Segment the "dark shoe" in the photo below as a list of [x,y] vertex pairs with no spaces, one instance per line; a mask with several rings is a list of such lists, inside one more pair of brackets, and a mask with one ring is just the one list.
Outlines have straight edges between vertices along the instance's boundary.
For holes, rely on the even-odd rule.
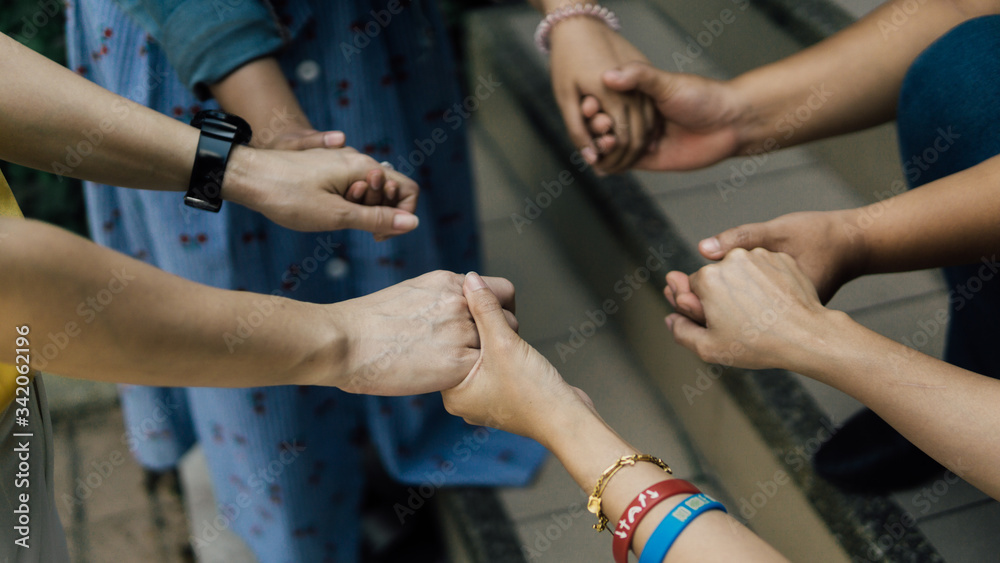
[[816,473],[839,488],[850,492],[882,494],[914,487],[944,472],[944,467],[917,448],[871,410],[865,409],[849,419],[828,442],[822,445],[813,458],[813,463]]

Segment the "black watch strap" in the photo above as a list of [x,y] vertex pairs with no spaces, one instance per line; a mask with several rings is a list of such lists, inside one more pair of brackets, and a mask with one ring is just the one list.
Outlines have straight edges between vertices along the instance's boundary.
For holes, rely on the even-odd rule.
[[202,129],[188,189],[184,199],[186,205],[210,212],[218,212],[222,205],[221,190],[228,159],[235,144],[248,144],[253,134],[247,122],[237,116],[216,110],[206,110],[196,114],[190,125]]

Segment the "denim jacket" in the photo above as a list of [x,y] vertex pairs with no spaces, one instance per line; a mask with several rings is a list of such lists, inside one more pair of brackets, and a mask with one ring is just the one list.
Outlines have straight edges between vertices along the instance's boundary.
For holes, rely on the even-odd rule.
[[118,5],[159,42],[182,83],[202,99],[211,97],[206,85],[217,82],[248,62],[273,54],[287,44],[297,33],[311,13],[305,0],[291,0],[283,10],[296,13],[295,26],[287,28],[281,24],[271,2],[264,0],[114,0]]

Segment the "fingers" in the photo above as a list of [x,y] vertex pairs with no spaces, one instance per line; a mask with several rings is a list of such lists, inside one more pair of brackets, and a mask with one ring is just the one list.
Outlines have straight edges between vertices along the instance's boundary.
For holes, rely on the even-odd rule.
[[371,188],[365,192],[364,204],[371,206],[384,204],[383,197],[384,194],[382,190],[385,182],[385,174],[383,169],[379,168],[368,171],[366,176],[366,180]]
[[482,345],[485,350],[488,343],[502,337],[510,335],[512,331],[501,303],[483,279],[475,272],[469,272],[466,276],[463,288],[466,299],[479,333]]
[[379,237],[395,236],[409,232],[419,227],[419,220],[417,216],[402,210],[384,206],[366,206],[344,201],[339,207],[339,229],[347,228],[368,231]]
[[592,119],[600,110],[600,102],[594,95],[586,95],[581,102],[581,112],[585,119]]
[[514,284],[505,278],[484,276],[483,278],[487,285],[497,297],[503,308],[513,313],[516,313],[515,292]]
[[698,323],[704,325],[706,321],[703,305],[700,298],[694,293],[691,287],[690,277],[685,273],[677,271],[671,271],[666,277],[669,294],[668,299],[677,311]]
[[319,148],[340,148],[344,146],[346,142],[346,135],[340,131],[312,131],[305,133],[296,133],[277,140],[272,148],[287,150],[305,150]]
[[610,116],[605,113],[601,112],[591,118],[588,125],[591,133],[595,138],[603,135],[608,134],[612,131],[614,123]]
[[419,185],[412,179],[396,171],[387,171],[387,176],[388,182],[395,186],[395,198],[396,202],[395,207],[401,210],[411,213],[416,213],[420,190]]
[[324,145],[328,148],[342,148],[346,143],[346,135],[341,131],[329,131],[324,134]]
[[515,333],[519,332],[519,322],[514,314],[508,310],[504,309],[505,318],[507,322],[510,327]]
[[581,101],[575,88],[557,89],[557,97],[562,115],[569,135],[574,145],[580,148],[581,155],[588,164],[593,164],[597,162],[598,156],[580,109]]
[[606,71],[601,78],[608,88],[621,92],[636,90],[645,94],[657,101],[661,98],[668,83],[669,73],[657,69],[648,64],[639,62],[630,62],[619,69]]
[[665,319],[666,324],[673,334],[675,341],[690,350],[697,352],[700,348],[704,348],[704,345],[710,337],[707,329],[688,318],[678,313],[673,313]]
[[722,259],[732,248],[743,248],[749,250],[760,247],[770,250],[778,250],[768,247],[767,229],[764,222],[744,225],[727,230],[715,236],[700,241],[698,247],[701,254],[708,259],[717,260]]

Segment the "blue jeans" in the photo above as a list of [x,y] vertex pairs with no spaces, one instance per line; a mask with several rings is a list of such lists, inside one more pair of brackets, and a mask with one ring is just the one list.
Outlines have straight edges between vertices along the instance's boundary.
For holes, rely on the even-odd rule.
[[[927,48],[914,62],[904,80],[899,97],[898,120],[899,142],[904,171],[911,189],[974,166],[1000,153],[1000,16],[987,16],[968,21],[954,28]],[[1000,264],[992,251],[975,264],[943,268],[949,291],[950,324],[947,335],[945,360],[962,368],[1000,379]]]

